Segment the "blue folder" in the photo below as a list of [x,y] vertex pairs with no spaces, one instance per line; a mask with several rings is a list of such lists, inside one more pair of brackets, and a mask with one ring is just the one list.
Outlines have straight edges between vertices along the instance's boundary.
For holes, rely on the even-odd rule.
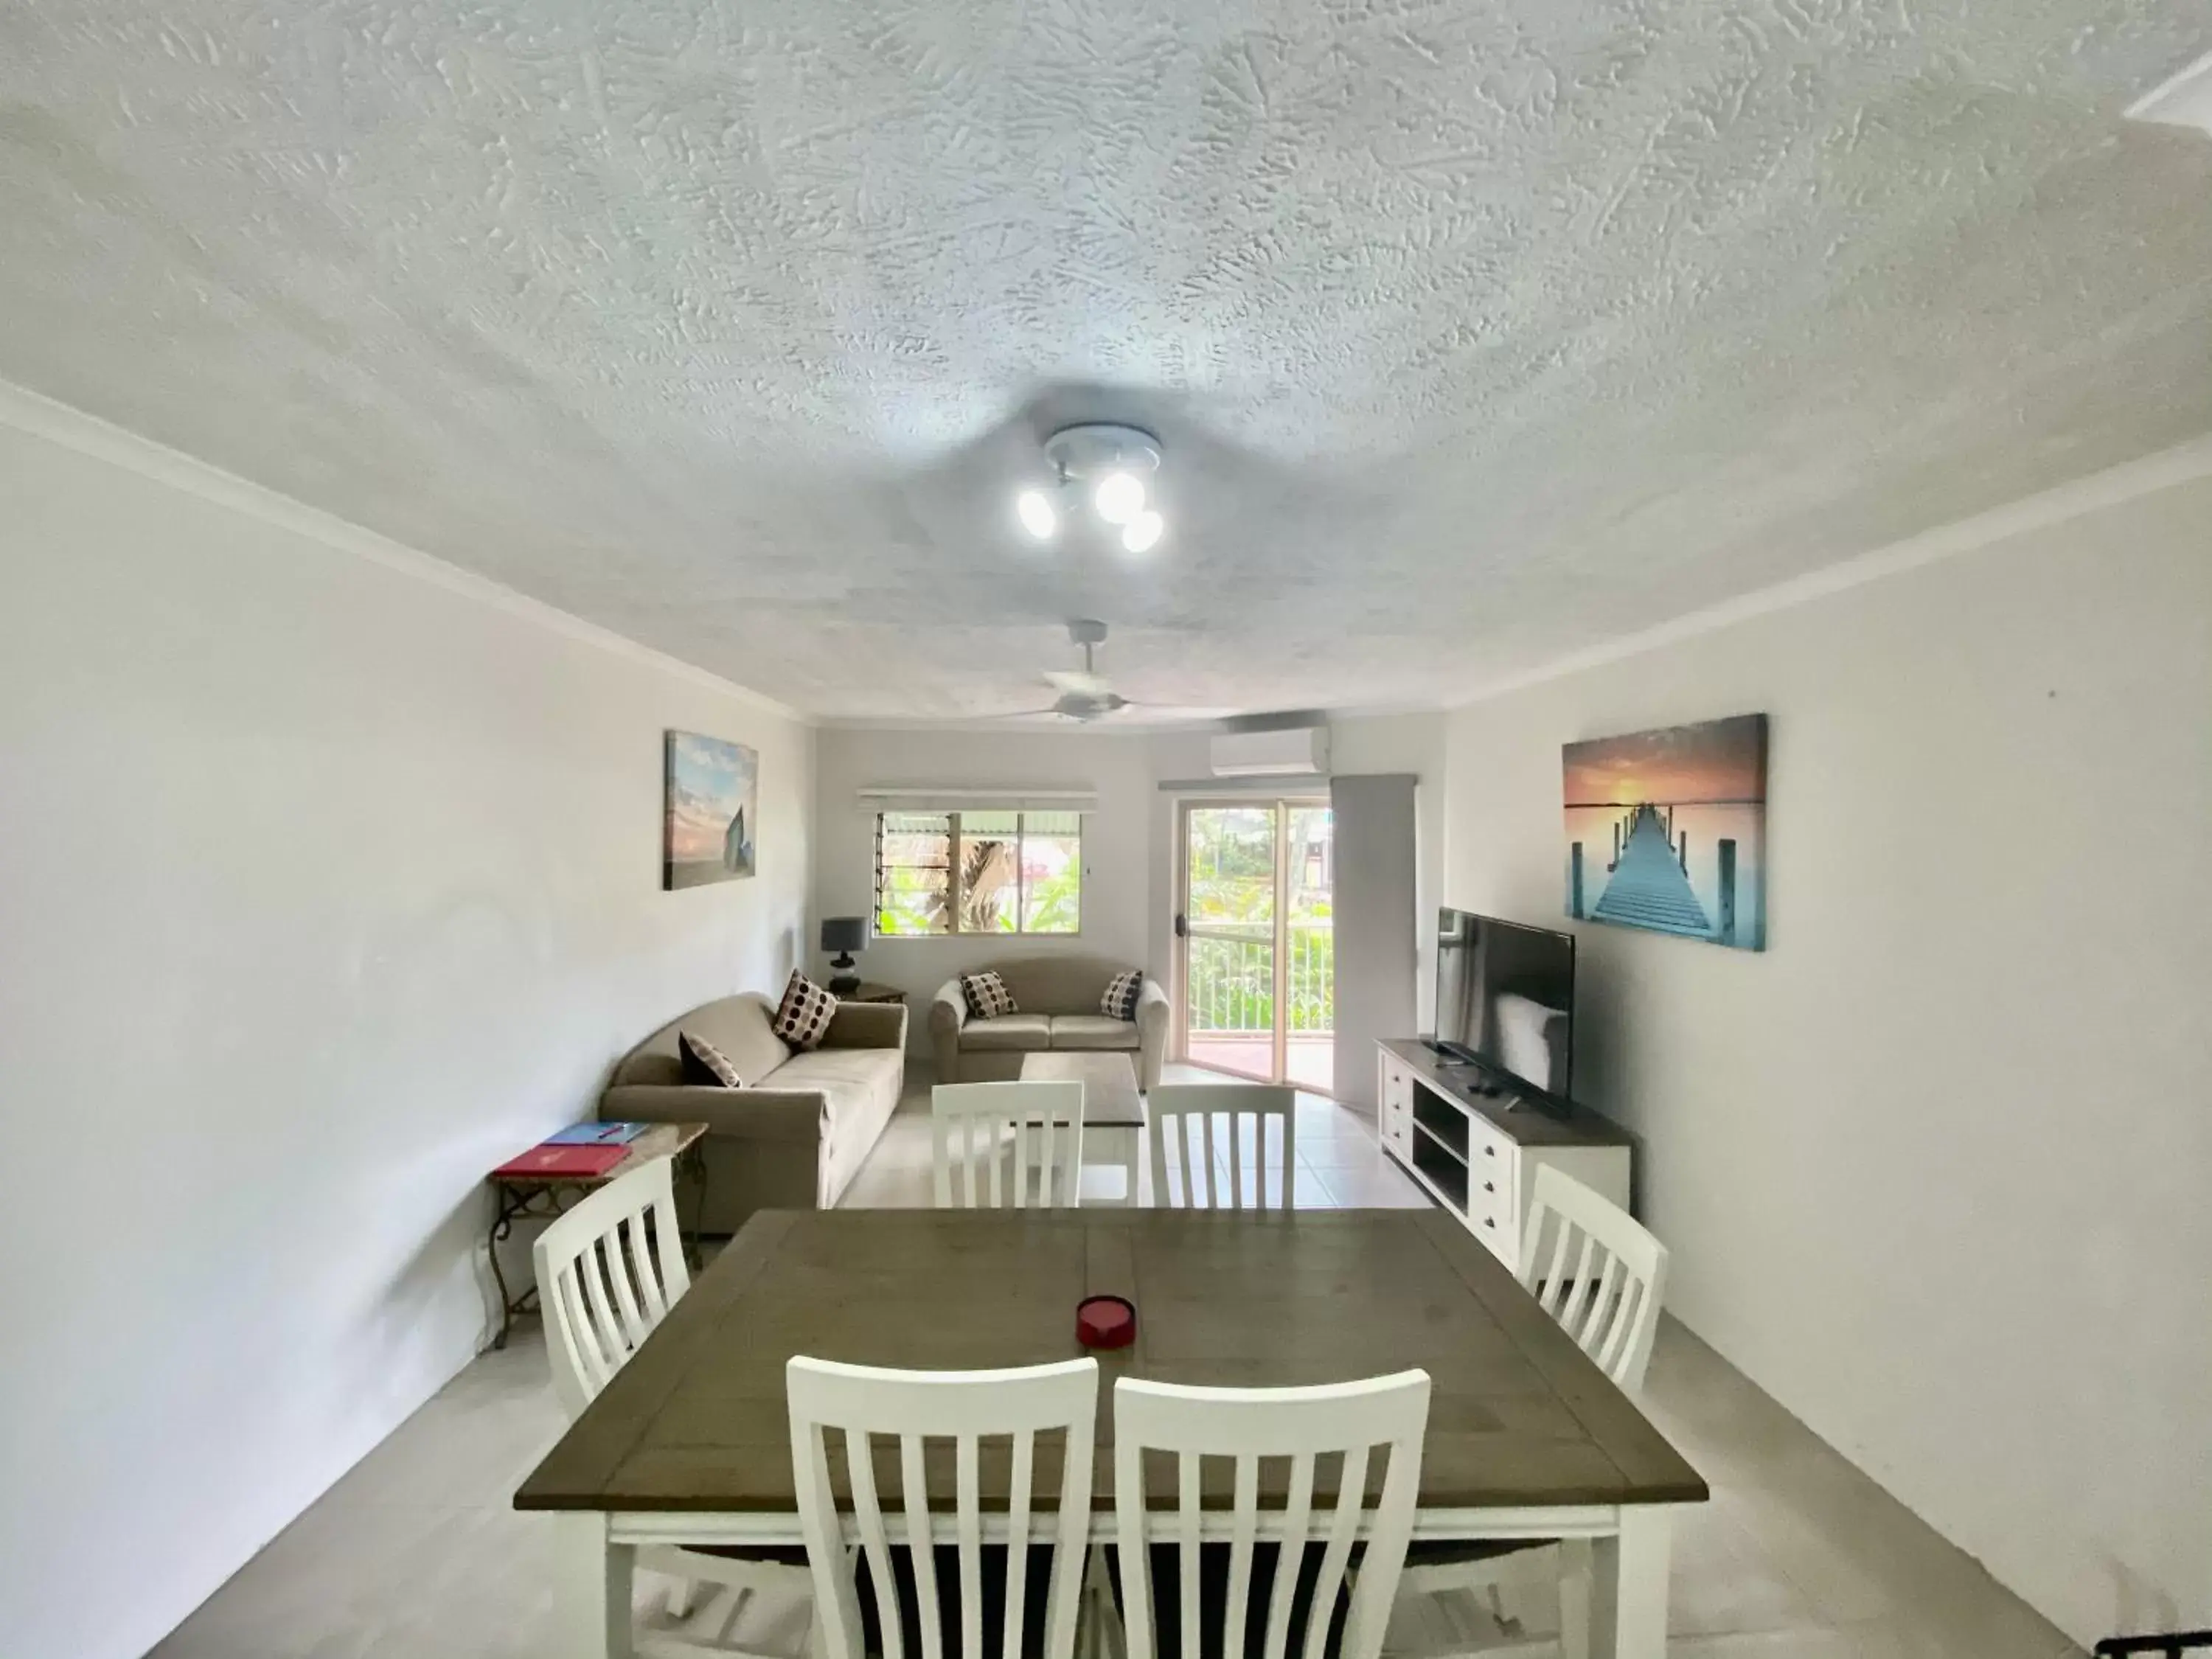
[[545,1145],[587,1145],[607,1146],[628,1144],[644,1133],[650,1126],[643,1122],[624,1121],[587,1121],[573,1125],[545,1139]]

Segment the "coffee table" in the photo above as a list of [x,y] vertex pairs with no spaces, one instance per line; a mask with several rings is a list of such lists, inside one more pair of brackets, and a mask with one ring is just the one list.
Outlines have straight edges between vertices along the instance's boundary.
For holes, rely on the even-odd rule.
[[1023,1081],[1077,1081],[1084,1085],[1083,1166],[1120,1167],[1125,1174],[1121,1203],[1133,1207],[1139,1202],[1139,1170],[1141,1136],[1148,1121],[1130,1055],[1120,1051],[1031,1052],[1024,1057],[1020,1075]]

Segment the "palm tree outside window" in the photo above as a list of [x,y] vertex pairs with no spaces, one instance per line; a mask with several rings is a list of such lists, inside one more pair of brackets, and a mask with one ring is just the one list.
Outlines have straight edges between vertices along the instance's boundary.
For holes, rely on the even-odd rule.
[[1076,934],[1081,930],[1081,814],[1069,812],[970,811],[949,813],[885,813],[877,816],[874,933],[878,937],[994,933]]

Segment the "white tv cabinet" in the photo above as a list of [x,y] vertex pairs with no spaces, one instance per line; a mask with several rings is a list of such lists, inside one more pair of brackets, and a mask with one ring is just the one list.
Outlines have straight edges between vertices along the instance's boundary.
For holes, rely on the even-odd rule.
[[1580,1109],[1561,1117],[1533,1104],[1515,1109],[1512,1096],[1482,1094],[1488,1084],[1478,1068],[1450,1062],[1414,1037],[1378,1042],[1379,1131],[1382,1146],[1445,1209],[1459,1219],[1510,1269],[1518,1272],[1522,1230],[1538,1168],[1550,1163],[1626,1211],[1630,1205],[1632,1146],[1624,1133],[1603,1118]]

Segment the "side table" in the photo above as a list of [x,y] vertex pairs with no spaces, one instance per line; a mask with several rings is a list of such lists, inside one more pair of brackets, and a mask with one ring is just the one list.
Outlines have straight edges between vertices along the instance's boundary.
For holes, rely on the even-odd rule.
[[[499,1255],[499,1246],[512,1236],[518,1221],[554,1219],[594,1190],[657,1158],[672,1158],[679,1180],[695,1188],[693,1212],[698,1214],[698,1195],[703,1194],[705,1170],[702,1143],[710,1126],[702,1121],[653,1125],[628,1146],[625,1158],[600,1176],[518,1176],[494,1173],[485,1178],[495,1192],[495,1214],[488,1236],[488,1256],[501,1303],[499,1328],[489,1346],[495,1351],[505,1348],[515,1319],[538,1310],[538,1290],[534,1282],[517,1292],[510,1292]],[[696,1227],[687,1231],[683,1243],[687,1260],[696,1272]]]
[[854,992],[839,995],[839,1001],[870,1003],[905,1003],[907,994],[902,989],[885,983],[863,980]]

